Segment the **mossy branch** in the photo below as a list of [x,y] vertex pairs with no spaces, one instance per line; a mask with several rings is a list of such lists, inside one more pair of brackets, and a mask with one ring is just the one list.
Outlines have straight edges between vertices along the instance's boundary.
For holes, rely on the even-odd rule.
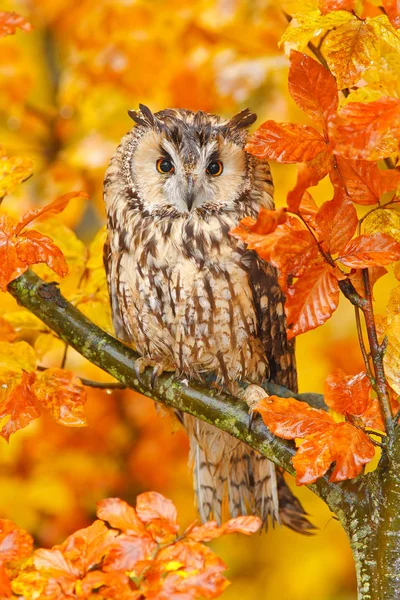
[[[135,351],[99,328],[63,297],[55,283],[46,283],[30,270],[8,285],[8,290],[17,301],[40,319],[64,341],[92,363],[108,373],[124,385],[176,410],[186,412],[219,428],[244,442],[291,474],[295,473],[291,461],[295,452],[294,443],[275,437],[259,419],[255,420],[250,428],[248,409],[244,402],[225,393],[218,391],[207,385],[194,381],[179,380],[173,374],[164,374],[157,378],[153,386],[151,380],[152,370],[147,368],[138,380],[134,367],[134,362],[139,356]],[[322,478],[315,484],[310,486],[316,494],[327,501],[333,511],[340,501],[342,492],[340,484],[330,484],[327,478]],[[298,398],[318,407],[324,407],[323,398],[320,394],[299,394]],[[265,383],[265,389],[270,393],[282,396],[297,396],[282,386]]]

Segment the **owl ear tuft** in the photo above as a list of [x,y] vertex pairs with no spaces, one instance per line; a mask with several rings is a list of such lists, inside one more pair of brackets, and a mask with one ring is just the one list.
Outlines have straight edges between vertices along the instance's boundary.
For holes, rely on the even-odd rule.
[[149,127],[154,127],[156,123],[156,119],[150,109],[146,106],[140,103],[139,105],[140,112],[133,110],[128,110],[128,114],[136,124],[137,124]]
[[246,108],[234,116],[229,121],[226,126],[229,129],[240,130],[251,126],[255,122],[257,118],[256,114],[251,112],[248,108]]

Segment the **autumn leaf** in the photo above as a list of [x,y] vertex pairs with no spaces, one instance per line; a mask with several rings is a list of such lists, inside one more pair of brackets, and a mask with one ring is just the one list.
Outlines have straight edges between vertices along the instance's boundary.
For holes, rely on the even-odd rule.
[[375,162],[363,160],[353,160],[336,155],[336,164],[337,170],[332,170],[330,174],[331,180],[337,189],[344,190],[347,194],[351,201],[361,205],[369,205],[378,203],[383,193],[393,190],[400,182],[400,173],[394,170],[386,171],[380,170]]
[[49,410],[57,422],[63,425],[73,427],[81,427],[86,425],[84,407],[86,400],[86,391],[80,379],[72,372],[64,369],[56,368],[50,368],[38,373],[32,387],[34,393],[43,407]]
[[282,163],[288,163],[305,162],[313,160],[317,155],[326,150],[326,143],[319,132],[312,128],[304,125],[299,125],[288,123],[279,124],[274,121],[267,121],[252,135],[245,147],[246,151],[261,158],[266,158],[275,160]]
[[346,376],[342,369],[337,369],[326,378],[324,390],[324,399],[327,405],[335,411],[344,415],[348,414],[358,416],[362,415],[366,410],[368,406],[371,388],[371,384],[366,373],[362,372],[354,376]]
[[335,428],[320,435],[309,438],[302,443],[292,461],[296,471],[296,484],[301,485],[313,483],[327,471],[334,462],[335,467],[329,479],[332,483],[356,477],[360,474],[364,465],[371,461],[375,454],[375,447],[366,434],[349,423],[343,422],[336,424]]
[[309,267],[303,276],[287,289],[285,308],[288,331],[288,339],[317,327],[329,319],[338,306],[339,298],[339,291],[338,282],[332,267],[328,264],[322,262],[319,262]]
[[363,465],[369,462],[374,457],[375,451],[374,445],[364,433],[349,423],[345,422],[336,423],[328,413],[320,409],[315,409],[304,403],[291,398],[280,398],[276,396],[271,396],[258,403],[253,410],[261,414],[263,421],[274,434],[285,439],[302,438],[295,456],[292,460],[296,473],[296,483],[300,485],[312,483],[325,474],[334,462],[335,466],[329,481],[340,481],[355,477],[361,472]]
[[366,22],[356,18],[353,19],[328,34],[323,43],[323,52],[331,71],[336,78],[338,88],[341,89],[349,87],[356,83],[361,77],[365,69],[379,57],[379,41],[372,27]]
[[400,132],[400,99],[388,97],[383,97],[368,103],[353,102],[348,104],[341,109],[336,119],[330,122],[330,134],[335,140],[335,152],[351,158],[373,160],[387,157],[398,149]]
[[[361,297],[365,297],[365,288],[363,276],[363,270],[357,269],[348,276],[350,280],[357,292]],[[368,273],[370,285],[372,291],[377,280],[384,276],[388,272],[386,268],[381,266],[374,266],[368,268]]]
[[288,207],[290,211],[297,213],[305,191],[310,187],[316,186],[330,171],[332,167],[332,155],[329,151],[320,153],[315,159],[307,163],[299,164],[298,169],[297,181],[295,187],[288,193],[287,200]]
[[342,25],[353,18],[349,12],[343,11],[336,11],[322,16],[318,10],[315,10],[295,15],[282,37],[280,44],[284,44],[286,53],[292,49],[301,51],[305,49],[309,42],[316,36],[329,30]]
[[20,375],[13,375],[8,371],[0,373],[0,396],[1,400],[0,417],[1,420],[7,418],[5,423],[0,431],[0,435],[8,442],[11,434],[20,429],[25,427],[41,415],[40,405],[36,396],[32,390],[32,385],[35,377],[34,373],[29,373],[24,372]]
[[357,213],[351,201],[344,194],[339,192],[335,195],[334,199],[323,204],[316,215],[315,220],[315,228],[318,236],[318,240],[323,243],[325,250],[331,254],[335,254],[341,251],[351,239],[356,231],[358,223],[358,218]]
[[367,268],[373,266],[383,266],[400,259],[400,244],[389,235],[385,233],[376,233],[371,235],[361,235],[355,238],[347,244],[340,253],[338,260],[347,266],[355,268]]
[[46,263],[55,273],[61,277],[65,276],[68,272],[68,266],[60,249],[53,243],[52,239],[39,233],[39,232],[32,230],[23,233],[18,239],[16,246],[17,255],[19,260],[26,265],[42,263]]
[[321,14],[327,14],[328,12],[340,10],[352,12],[355,7],[355,0],[319,0],[318,4]]
[[262,526],[261,520],[256,516],[240,516],[229,520],[221,526],[218,526],[217,521],[210,521],[201,526],[195,527],[188,533],[187,538],[199,542],[207,542],[226,534],[237,533],[242,533],[246,535],[249,535],[258,531]]
[[179,528],[177,521],[177,514],[176,509],[172,502],[160,494],[155,492],[149,492],[138,495],[136,503],[136,511],[139,518],[142,522],[146,524],[149,530],[152,534],[156,542],[163,543],[175,536]]
[[321,409],[316,409],[303,402],[290,398],[283,398],[272,395],[260,401],[252,410],[261,415],[264,422],[273,434],[284,439],[304,438],[311,434],[321,434],[334,428],[335,424],[331,416],[325,411]]
[[[20,183],[28,179],[33,174],[33,166],[34,164],[32,160],[26,157],[20,156],[8,158],[4,156],[0,158],[0,201]],[[0,37],[1,35],[1,12],[0,14]]]
[[14,34],[18,28],[26,32],[30,32],[33,28],[31,24],[21,16],[14,12],[0,11],[0,37],[5,37],[3,36]]
[[363,222],[364,230],[366,234],[385,233],[389,235],[398,242],[400,243],[400,214],[395,210],[387,208],[387,209],[381,208],[383,209],[376,210],[366,217]]
[[398,29],[400,28],[400,6],[398,0],[382,0],[383,6],[388,16],[390,21],[395,28]]
[[134,508],[129,505],[125,502],[118,498],[109,498],[99,501],[97,504],[97,517],[102,520],[107,521],[113,529],[118,529],[125,533],[132,535],[147,535],[146,529],[143,523],[139,518]]
[[80,191],[78,192],[72,192],[64,194],[55,199],[54,201],[42,208],[32,209],[26,212],[16,226],[15,233],[17,235],[34,220],[37,220],[45,216],[49,216],[51,214],[58,214],[64,210],[72,199],[79,198],[87,199],[88,195],[87,193]]
[[28,557],[31,553],[33,549],[33,540],[30,534],[16,526],[15,524],[8,520],[4,519],[0,519],[0,562],[3,564],[19,561]]
[[290,56],[290,66],[288,84],[288,88],[291,95],[299,107],[321,127],[324,128],[334,113],[335,115],[338,105],[338,98],[336,82],[331,73],[320,64],[304,53],[297,52],[292,50]]

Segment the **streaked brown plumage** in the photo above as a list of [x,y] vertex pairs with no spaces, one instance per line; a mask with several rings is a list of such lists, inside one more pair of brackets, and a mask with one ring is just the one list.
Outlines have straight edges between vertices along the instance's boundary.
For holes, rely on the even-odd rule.
[[[297,386],[293,346],[286,338],[282,295],[274,268],[260,260],[227,233],[246,215],[256,216],[261,206],[273,209],[273,185],[268,165],[243,151],[249,127],[256,117],[246,109],[228,121],[206,113],[169,109],[154,114],[142,105],[140,112],[129,111],[136,125],[123,139],[110,163],[104,182],[104,195],[108,220],[108,241],[105,258],[115,328],[118,336],[133,343],[143,357],[142,365],[153,364],[157,370],[173,370],[188,378],[201,379],[206,374],[214,374],[220,386],[236,394],[238,380],[259,384],[266,378],[295,390]],[[270,462],[227,434],[185,414],[182,419],[189,434],[196,495],[202,521],[213,517],[221,522],[225,497],[232,517],[254,511],[266,522],[268,517],[304,532],[310,528],[302,509]],[[221,165],[222,174],[212,174]],[[279,495],[285,507],[279,509]]]

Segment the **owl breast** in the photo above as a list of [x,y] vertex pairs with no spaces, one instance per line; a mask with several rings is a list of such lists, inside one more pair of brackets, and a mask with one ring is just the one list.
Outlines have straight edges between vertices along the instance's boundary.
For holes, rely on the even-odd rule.
[[257,327],[251,288],[242,251],[227,233],[236,222],[228,217],[210,215],[205,218],[194,213],[188,217],[172,220],[160,219],[148,227],[145,219],[138,220],[131,229],[136,233],[129,239],[124,238],[125,248],[121,253],[121,236],[116,231],[111,242],[111,251],[119,252],[117,276],[121,315],[124,326],[139,352],[145,357],[192,377],[198,377],[204,372],[212,372],[224,383],[240,380],[261,381],[265,376],[267,367],[260,341],[257,337]]

